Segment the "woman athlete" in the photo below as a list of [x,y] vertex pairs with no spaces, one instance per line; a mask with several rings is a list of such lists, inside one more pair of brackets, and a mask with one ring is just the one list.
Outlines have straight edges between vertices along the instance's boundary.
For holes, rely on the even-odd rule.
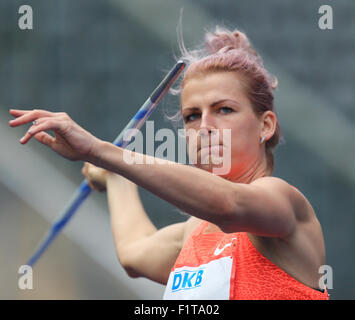
[[[205,49],[196,50],[189,53],[182,44],[183,54],[182,59],[189,62],[181,83],[180,110],[185,129],[194,129],[197,133],[196,147],[198,161],[194,167],[173,162],[157,163],[153,157],[143,155],[143,164],[128,163],[124,159],[124,150],[95,137],[78,125],[66,113],[55,113],[42,110],[9,110],[16,119],[9,122],[12,127],[34,122],[20,142],[25,145],[32,137],[70,160],[81,160],[86,162],[82,171],[92,189],[107,190],[113,235],[119,261],[130,277],[145,277],[167,286],[163,299],[330,299],[325,287],[319,288],[319,267],[325,264],[325,249],[321,226],[311,205],[302,193],[282,179],[273,176],[273,150],[280,140],[280,128],[273,106],[273,92],[277,84],[264,68],[262,60],[252,47],[245,34],[237,30],[232,31],[217,27],[214,32],[206,34]],[[188,221],[170,225],[159,230],[154,226],[144,210],[137,189],[137,184],[190,215]],[[230,171],[222,175],[214,174],[212,158],[220,156],[230,148]],[[213,132],[219,132],[221,138],[223,129],[230,129],[231,141],[227,144],[220,138],[218,142],[205,147],[201,146],[202,137],[211,137]],[[55,132],[55,138],[48,134],[47,129]],[[187,139],[189,150],[193,143]]]

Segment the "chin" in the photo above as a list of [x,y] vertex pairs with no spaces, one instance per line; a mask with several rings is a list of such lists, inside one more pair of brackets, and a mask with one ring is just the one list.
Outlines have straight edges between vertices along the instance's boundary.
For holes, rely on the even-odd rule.
[[199,164],[195,165],[196,167],[209,172],[216,174],[216,175],[224,177],[224,176],[228,176],[231,170],[229,169],[231,168],[224,168],[223,162],[219,164],[216,164],[216,159],[213,163],[213,158],[212,160],[210,156],[209,158],[209,162],[207,163],[202,163],[204,164],[198,163]]

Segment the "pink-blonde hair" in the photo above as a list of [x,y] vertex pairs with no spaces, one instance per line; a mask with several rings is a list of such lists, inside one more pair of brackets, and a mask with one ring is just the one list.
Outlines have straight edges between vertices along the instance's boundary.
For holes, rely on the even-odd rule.
[[[178,88],[171,89],[170,92],[175,95],[180,94],[189,78],[197,74],[202,74],[221,71],[237,72],[241,78],[241,82],[245,89],[245,92],[250,101],[254,111],[257,116],[261,116],[264,112],[269,110],[275,113],[274,106],[274,96],[273,92],[276,88],[278,83],[276,78],[271,76],[265,68],[262,60],[252,46],[245,33],[235,29],[231,31],[224,27],[217,26],[214,32],[206,32],[204,44],[200,48],[188,51],[184,44],[181,31],[181,20],[178,30],[179,49],[181,53],[179,58],[185,61],[186,67],[181,81]],[[277,121],[275,132],[273,136],[265,142],[265,148],[268,170],[267,174],[271,175],[274,167],[274,159],[273,152],[282,137],[279,122]],[[170,119],[177,118],[175,116]]]

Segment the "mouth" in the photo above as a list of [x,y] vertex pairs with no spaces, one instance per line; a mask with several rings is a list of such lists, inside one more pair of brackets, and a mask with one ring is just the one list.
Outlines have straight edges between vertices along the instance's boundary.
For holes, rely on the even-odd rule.
[[223,144],[213,144],[215,145],[210,145],[202,147],[199,147],[198,151],[199,151],[203,149],[207,149],[208,147],[208,149],[223,147]]

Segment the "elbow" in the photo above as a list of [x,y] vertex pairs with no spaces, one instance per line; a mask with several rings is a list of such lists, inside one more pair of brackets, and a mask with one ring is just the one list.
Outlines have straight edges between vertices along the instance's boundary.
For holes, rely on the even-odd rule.
[[132,268],[127,266],[123,266],[124,269],[127,275],[131,278],[137,278],[141,276]]
[[123,264],[120,260],[120,262],[127,275],[131,278],[136,278],[140,277],[140,274],[136,272],[132,265],[125,262]]
[[117,251],[117,258],[120,264],[126,273],[130,278],[136,278],[140,277],[139,273],[137,273],[134,267],[134,265],[128,255],[125,256],[121,254],[123,253],[119,254]]

